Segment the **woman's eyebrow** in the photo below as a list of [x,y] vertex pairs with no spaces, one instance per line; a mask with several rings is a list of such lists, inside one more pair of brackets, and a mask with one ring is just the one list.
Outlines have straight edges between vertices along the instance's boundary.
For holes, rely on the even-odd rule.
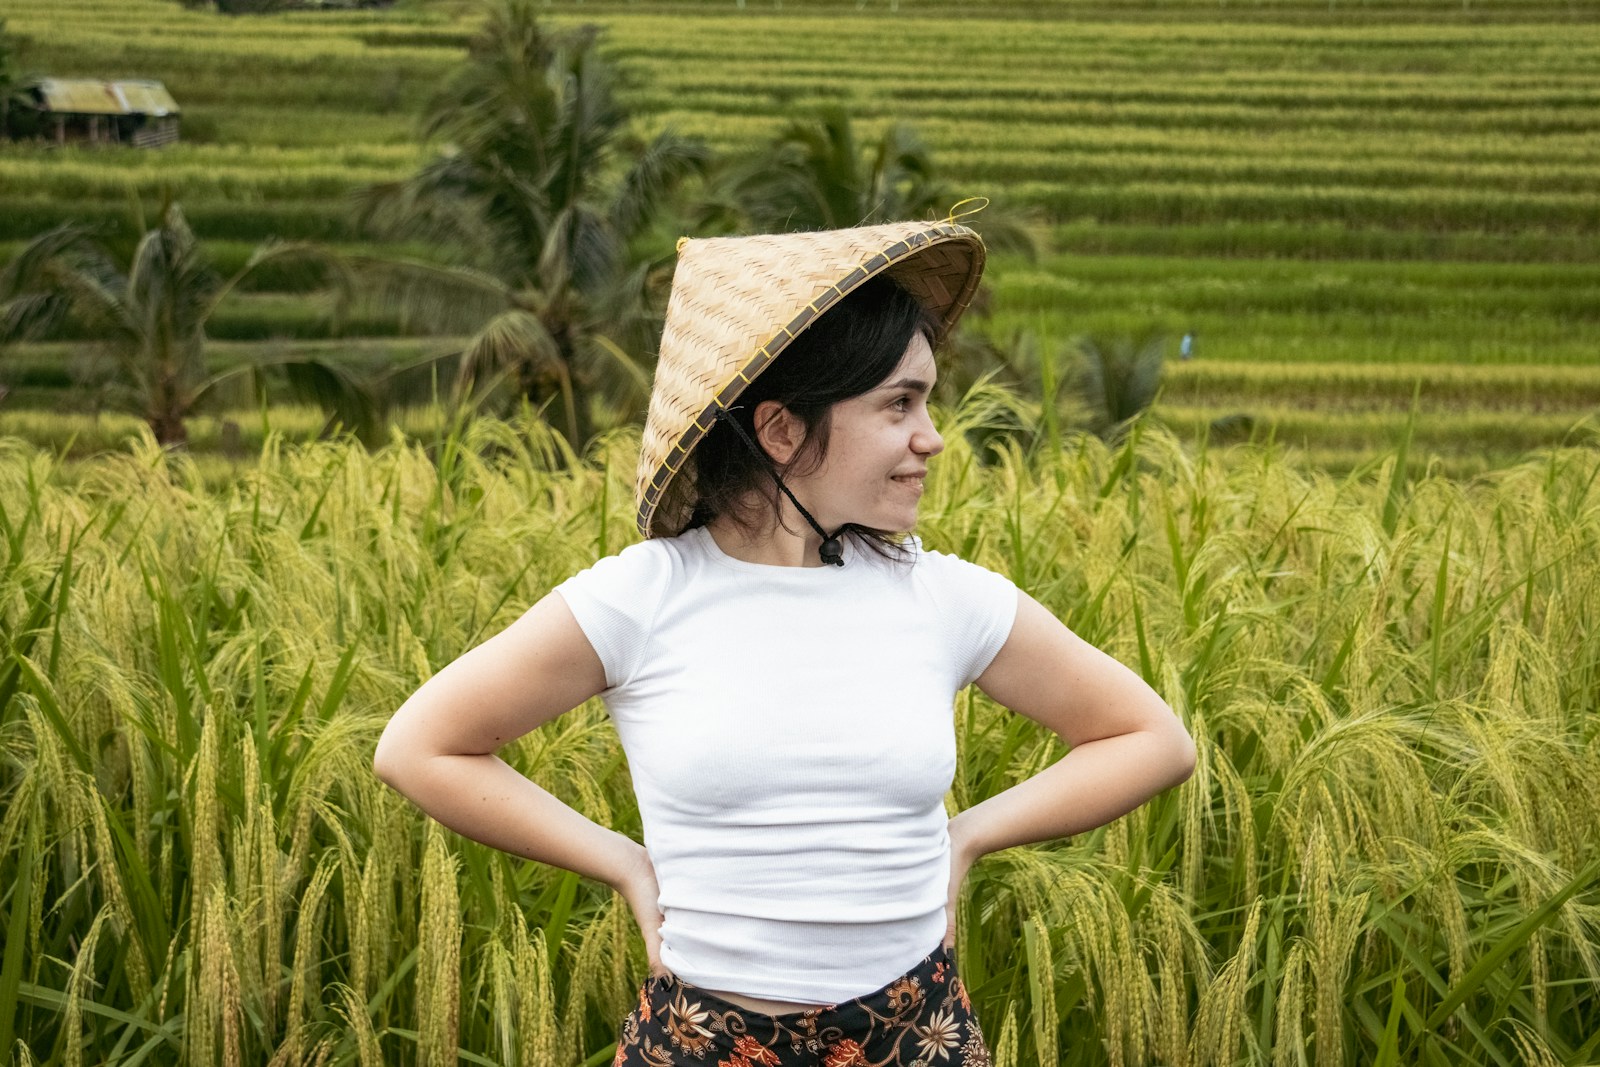
[[879,387],[882,390],[908,390],[920,393],[927,393],[931,388],[930,384],[918,379],[907,378]]

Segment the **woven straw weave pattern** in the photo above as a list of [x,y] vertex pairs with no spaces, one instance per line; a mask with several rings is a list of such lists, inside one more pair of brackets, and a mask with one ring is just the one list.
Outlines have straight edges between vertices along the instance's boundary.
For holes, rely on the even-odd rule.
[[816,317],[872,275],[887,269],[906,290],[936,313],[942,323],[935,345],[944,338],[972,297],[982,270],[985,250],[974,232],[957,224],[917,222],[809,233],[716,238],[683,242],[669,300],[636,481],[639,529],[646,536],[670,536],[683,530],[694,502],[692,471],[684,463],[722,406],[729,404]]

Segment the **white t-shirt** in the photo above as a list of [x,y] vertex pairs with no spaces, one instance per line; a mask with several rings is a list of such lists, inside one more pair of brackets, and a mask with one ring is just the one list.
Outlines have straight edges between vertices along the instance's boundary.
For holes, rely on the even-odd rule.
[[950,555],[927,551],[913,537],[911,563],[894,563],[845,539],[845,567],[786,567],[746,562],[727,556],[703,527],[672,538],[650,539],[605,558],[557,587],[604,665],[608,687],[602,694],[629,761],[647,847],[660,885],[662,963],[689,984],[759,997],[830,1006],[874,991],[918,963],[944,936],[950,843],[943,802],[956,770],[953,697],[987,668],[1011,632],[1019,593],[1008,578]]

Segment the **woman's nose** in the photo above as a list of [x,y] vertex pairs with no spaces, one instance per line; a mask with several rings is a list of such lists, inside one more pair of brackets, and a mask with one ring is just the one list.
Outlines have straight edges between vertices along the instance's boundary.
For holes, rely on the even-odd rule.
[[913,439],[913,450],[919,454],[931,457],[943,451],[944,447],[944,440],[929,418],[925,425]]

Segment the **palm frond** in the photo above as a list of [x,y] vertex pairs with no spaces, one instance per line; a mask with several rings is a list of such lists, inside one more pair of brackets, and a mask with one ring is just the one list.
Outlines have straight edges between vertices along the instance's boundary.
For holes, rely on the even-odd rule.
[[129,314],[137,319],[145,343],[187,354],[201,333],[220,280],[209,265],[179,206],[170,203],[165,209],[159,225],[143,234],[131,260],[124,302]]
[[356,283],[355,271],[349,260],[332,248],[314,242],[290,241],[270,238],[254,249],[244,265],[217,288],[204,317],[209,319],[219,305],[256,271],[269,264],[281,267],[287,264],[300,266],[303,272],[300,280],[332,291],[337,307],[347,306],[355,297]]
[[495,315],[469,342],[462,354],[462,377],[468,381],[489,376],[510,367],[529,382],[555,374],[555,367],[562,362],[559,347],[538,316],[518,307]]
[[483,322],[515,301],[515,294],[494,276],[468,267],[446,267],[414,260],[359,256],[348,259],[353,285],[348,303],[338,307],[341,317],[357,308],[398,314],[403,327],[438,334],[462,334],[478,328]]
[[591,292],[612,282],[624,258],[625,248],[612,229],[608,218],[595,207],[581,203],[573,206],[560,227],[568,241],[561,261],[541,261],[538,276],[541,288],[546,288],[549,281],[569,276],[572,285],[583,292]]
[[241,379],[248,379],[259,396],[265,392],[267,375],[274,373],[281,375],[294,398],[299,402],[318,405],[330,417],[322,432],[328,434],[337,424],[353,432],[363,441],[374,442],[380,438],[382,412],[369,383],[345,367],[328,360],[290,356],[279,356],[258,359],[211,376],[195,391],[191,407],[199,407],[224,394],[228,386]]
[[[49,335],[71,317],[73,310],[71,299],[56,283],[56,279],[68,273],[83,272],[91,278],[109,281],[118,277],[114,266],[101,248],[95,244],[88,228],[65,223],[31,240],[0,272],[0,347]],[[104,291],[121,288],[112,282],[101,287]]]
[[97,255],[104,259],[104,253],[95,244],[88,228],[78,224],[67,223],[56,227],[34,238],[0,271],[0,300],[10,300],[35,288],[42,277],[46,266],[61,257],[79,257],[87,255]]
[[537,404],[559,399],[563,418],[563,431],[570,441],[580,445],[586,434],[587,420],[579,410],[571,368],[563,357],[560,346],[537,315],[521,309],[512,309],[496,316],[469,343],[463,352],[458,387],[458,399],[470,392],[481,392],[485,382],[514,382],[521,395]]
[[463,352],[455,350],[422,357],[405,363],[394,365],[373,377],[371,381],[374,396],[386,410],[437,403],[449,404],[457,395]]
[[361,231],[392,240],[414,240],[455,248],[470,256],[474,250],[482,250],[486,233],[484,183],[471,161],[454,154],[429,161],[415,174],[402,180],[373,185],[352,194],[356,225]]
[[19,295],[0,303],[0,351],[8,345],[48,336],[64,322],[70,313],[70,305],[62,294],[53,292],[32,292]]
[[1161,335],[1151,334],[1140,339],[1084,337],[1078,343],[1081,360],[1078,378],[1079,392],[1090,413],[1090,428],[1098,435],[1108,438],[1153,404],[1159,391],[1165,343]]
[[630,241],[639,234],[656,218],[666,198],[689,176],[706,176],[712,157],[710,149],[702,140],[682,137],[670,130],[661,132],[637,153],[633,163],[624,176],[612,204],[610,217],[613,229],[623,241]]
[[142,342],[144,335],[142,322],[129,306],[125,289],[120,284],[120,278],[109,279],[99,274],[75,268],[64,261],[55,260],[46,269],[46,277],[43,282],[50,292],[60,295],[70,309],[71,317],[89,331],[100,334],[110,347],[136,346]]
[[651,375],[648,369],[610,338],[601,333],[592,333],[585,338],[588,369],[592,376],[605,384],[596,392],[614,408],[629,414],[642,414],[650,393]]

